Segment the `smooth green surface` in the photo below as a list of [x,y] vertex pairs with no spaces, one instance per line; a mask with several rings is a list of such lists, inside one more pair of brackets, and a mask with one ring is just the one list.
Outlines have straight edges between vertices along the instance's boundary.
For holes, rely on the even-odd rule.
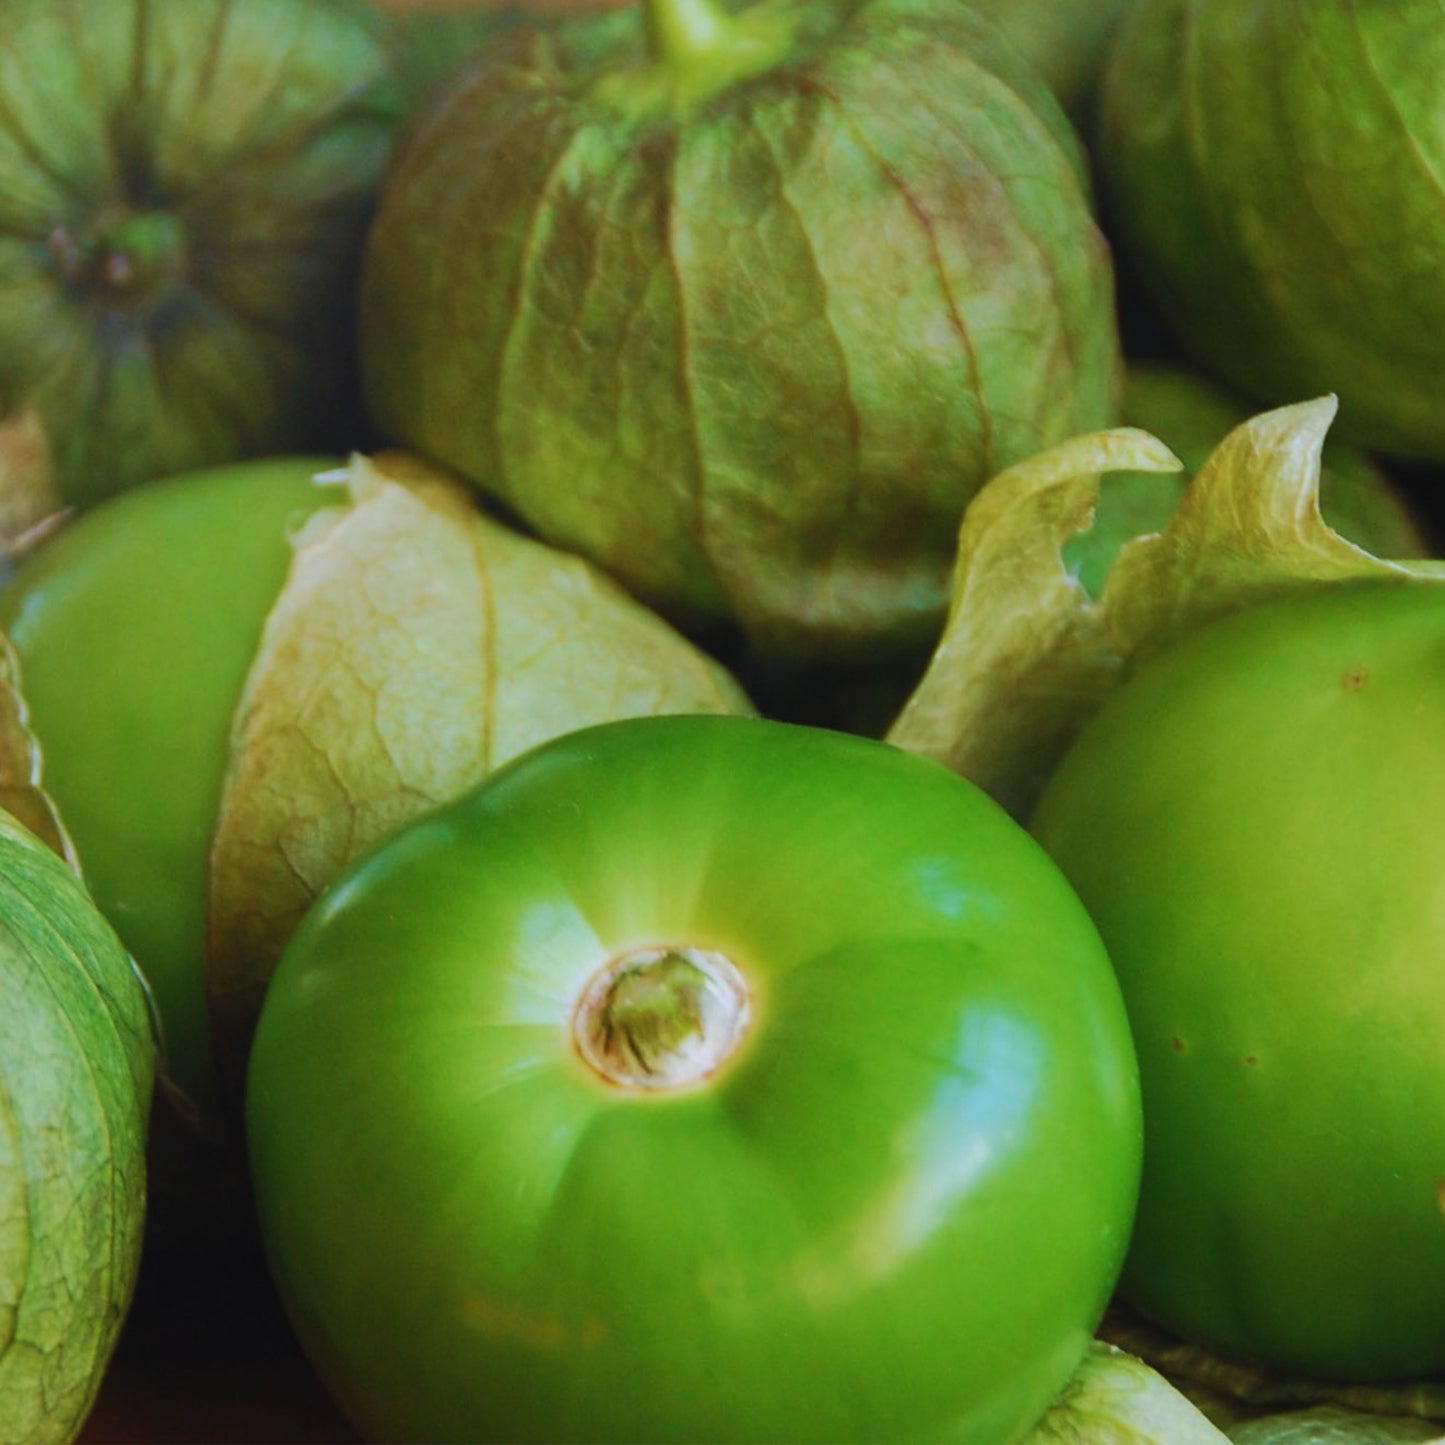
[[[852,0],[842,5],[761,0],[730,20],[700,79],[654,60],[641,6],[501,37],[398,152],[367,247],[360,296],[363,376],[374,417],[387,434],[457,470],[555,544],[591,557],[673,621],[737,624],[767,654],[870,656],[919,644],[938,629],[961,510],[986,477],[1062,438],[1109,424],[1115,412],[1118,350],[1109,255],[1093,217],[1080,146],[1053,97],[988,23],[954,0]],[[674,105],[676,87],[712,90]]]
[[[1039,1417],[1081,1360],[1128,1238],[1140,1148],[1134,1059],[1109,963],[1077,901],[1032,841],[982,794],[936,765],[874,742],[753,719],[644,719],[575,732],[502,770],[480,790],[394,838],[335,886],[301,926],[270,985],[251,1059],[247,1120],[259,1204],[273,1268],[308,1353],[368,1437],[391,1440],[1015,1440]],[[718,949],[752,986],[754,1018],[737,1054],[690,1090],[641,1094],[604,1084],[571,1044],[571,1013],[589,978],[614,956],[644,945]]]
[[129,1307],[139,1265],[146,1200],[145,1143],[156,1051],[144,992],[128,956],[69,868],[7,815],[0,812],[0,1439],[32,1445],[73,1440],[87,1416]]
[[1186,1339],[1288,1371],[1352,1379],[1406,1377],[1445,1370],[1445,1114],[1438,1105],[1445,1090],[1445,893],[1441,889],[1445,773],[1439,755],[1445,724],[1445,590],[1429,583],[1341,586],[1245,611],[1201,631],[1143,669],[1114,696],[1067,757],[1040,803],[1033,828],[1077,888],[1100,928],[1123,986],[1139,1053],[1148,1145],[1139,1215],[1123,1292],[1143,1313]]
[[228,753],[230,723],[267,614],[279,592],[290,560],[289,532],[321,504],[345,495],[311,480],[333,463],[317,458],[286,458],[219,468],[155,483],[99,507],[65,528],[22,567],[0,598],[0,623],[15,644],[32,725],[42,750],[44,781],[74,839],[88,884],[101,908],[150,979],[162,1013],[168,1075],[200,1105],[211,1104],[213,1088],[203,966],[208,854]]

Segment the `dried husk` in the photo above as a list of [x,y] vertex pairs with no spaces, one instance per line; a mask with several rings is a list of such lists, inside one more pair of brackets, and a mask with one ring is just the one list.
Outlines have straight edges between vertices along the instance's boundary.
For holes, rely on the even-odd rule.
[[748,711],[751,705],[729,675],[586,562],[534,542],[482,513],[459,480],[400,452],[352,459],[348,472],[351,506],[322,510],[296,540],[293,567],[267,623],[234,720],[231,758],[212,847],[206,968],[222,1067],[239,1071],[270,974],[292,930],[312,900],[364,851],[408,822],[480,782],[494,767],[547,738],[591,723],[654,713]]

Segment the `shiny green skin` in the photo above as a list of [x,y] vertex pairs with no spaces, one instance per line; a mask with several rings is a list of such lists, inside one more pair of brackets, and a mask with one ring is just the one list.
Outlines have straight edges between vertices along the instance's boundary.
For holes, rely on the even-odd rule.
[[[1014,1440],[1040,1415],[1076,1365],[1112,1287],[1132,1216],[1140,1144],[1136,1073],[1116,984],[1087,916],[1032,840],[981,793],[935,764],[867,740],[753,718],[648,718],[579,731],[522,757],[473,794],[397,836],[325,895],[296,934],[270,987],[250,1063],[248,1129],[260,1213],[274,1272],[310,1358],[364,1434],[386,1440]],[[716,947],[738,964],[754,993],[754,1021],[737,1054],[692,1089],[648,1096],[607,1084],[573,1052],[570,1012],[589,975],[617,952],[657,942]]]
[[382,16],[355,0],[7,0],[0,12],[0,415],[32,405],[50,437],[64,500],[84,505],[153,478],[245,456],[350,445],[360,425],[353,337],[353,296],[359,251],[402,102],[393,78]]
[[231,721],[267,615],[282,585],[290,559],[289,532],[318,506],[345,494],[313,483],[313,475],[333,464],[319,458],[296,457],[237,464],[153,483],[86,513],[29,558],[0,597],[0,624],[16,646],[31,723],[42,749],[45,784],[72,834],[91,893],[151,982],[162,1015],[168,1077],[204,1109],[214,1097],[203,967],[208,857],[228,754]]
[[1333,391],[1341,398],[1337,434],[1386,453],[1436,459],[1445,457],[1445,413],[1439,405],[1439,377],[1445,365],[1445,220],[1439,201],[1445,151],[1436,79],[1445,63],[1445,18],[1435,0],[1142,0],[1122,26],[1103,79],[1097,152],[1111,226],[1126,271],[1140,283],[1191,358],[1263,405],[1286,404]]
[[1121,1291],[1142,1313],[1184,1338],[1290,1372],[1356,1380],[1424,1375],[1445,1370],[1445,1110],[1445,988],[1445,897],[1441,891],[1445,805],[1445,588],[1411,583],[1328,588],[1303,599],[1258,607],[1213,625],[1137,672],[1085,731],[1044,794],[1032,826],[1095,917],[1121,980],[1138,1048],[1148,1143],[1137,1226]]
[[389,174],[364,260],[360,298],[363,378],[373,415],[386,434],[450,466],[505,504],[548,541],[592,558],[663,614],[688,626],[735,623],[761,651],[789,657],[875,656],[930,639],[940,624],[962,508],[988,476],[1070,435],[1109,425],[1116,402],[1118,346],[1109,255],[1093,217],[1080,146],[1051,94],[990,25],[954,0],[847,0],[842,5],[759,0],[734,17],[741,36],[680,59],[651,50],[643,7],[500,35],[416,127]]
[[[1100,595],[1108,570],[1121,547],[1135,536],[1156,532],[1168,522],[1190,480],[1225,436],[1253,414],[1250,405],[1196,372],[1169,364],[1135,361],[1126,371],[1121,418],[1123,425],[1139,427],[1162,440],[1184,465],[1182,473],[1113,473],[1103,477],[1095,521],[1089,531],[1073,539],[1064,553],[1092,595]],[[1390,559],[1422,558],[1431,554],[1433,545],[1401,491],[1365,453],[1345,443],[1329,440],[1322,449],[1319,500],[1321,515],[1334,530],[1378,557]]]

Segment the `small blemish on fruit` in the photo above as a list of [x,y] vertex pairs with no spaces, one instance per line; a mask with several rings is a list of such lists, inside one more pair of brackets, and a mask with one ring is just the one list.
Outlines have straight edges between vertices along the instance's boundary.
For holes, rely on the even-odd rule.
[[1363,688],[1368,678],[1367,672],[1363,667],[1355,666],[1345,671],[1342,677],[1342,685],[1346,691],[1357,692]]
[[1244,1056],[1243,1062],[1247,1066],[1255,1066],[1258,1062],[1258,1056],[1253,1054]]
[[1183,1053],[1186,1049],[1185,1041],[1180,1036],[1172,1036],[1169,1042],[1170,1048],[1177,1053]]

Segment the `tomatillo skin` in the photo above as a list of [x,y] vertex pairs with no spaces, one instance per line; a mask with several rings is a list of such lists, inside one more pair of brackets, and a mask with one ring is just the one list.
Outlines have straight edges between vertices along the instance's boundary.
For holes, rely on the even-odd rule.
[[314,457],[282,457],[218,467],[152,483],[96,507],[33,554],[0,596],[0,621],[19,657],[30,722],[43,750],[45,784],[73,837],[92,896],[147,975],[163,1020],[167,1076],[203,1110],[213,1105],[210,1029],[202,968],[208,852],[228,757],[231,721],[265,621],[291,565],[290,534],[315,510],[341,494],[313,480],[336,462]]
[[1326,586],[1309,595],[1253,608],[1211,625],[1139,670],[1094,718],[1045,790],[1032,826],[1092,912],[1120,976],[1138,1048],[1148,1142],[1137,1225],[1120,1292],[1145,1315],[1184,1338],[1288,1372],[1357,1380],[1426,1375],[1445,1369],[1445,917],[1445,764],[1445,589],[1432,583]]
[[1135,1065],[1113,970],[1082,907],[1033,840],[978,790],[931,762],[865,739],[757,719],[673,717],[604,724],[546,744],[373,852],[311,909],[272,980],[250,1061],[248,1127],[259,1210],[273,1270],[305,1348],[342,1405],[369,1438],[408,1441],[1015,1440],[1035,1422],[1075,1368],[1111,1291],[1132,1220],[1141,1142]]

